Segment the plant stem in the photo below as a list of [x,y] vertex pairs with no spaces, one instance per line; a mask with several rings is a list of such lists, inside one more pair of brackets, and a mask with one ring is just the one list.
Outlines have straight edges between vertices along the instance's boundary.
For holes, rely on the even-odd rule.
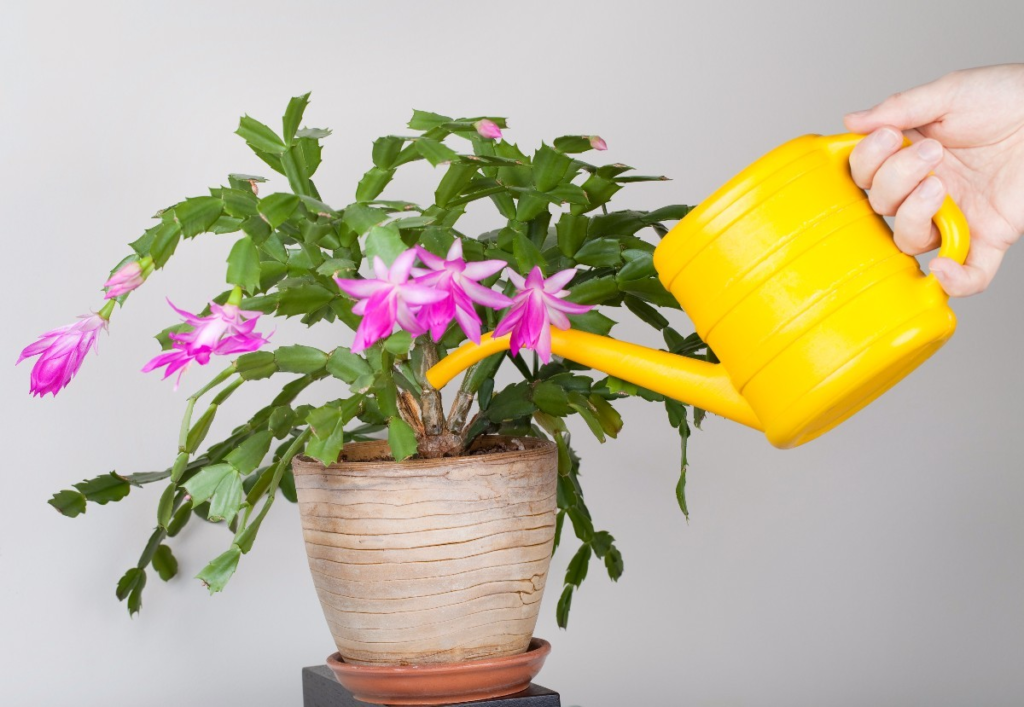
[[293,441],[279,460],[276,467],[268,491],[268,493],[272,498],[281,483],[285,469],[290,463],[294,456],[298,454],[308,440],[311,434],[311,430],[308,426],[301,433],[297,435]]
[[[275,498],[286,468],[291,462],[294,456],[304,447],[312,431],[307,427],[296,437],[276,464],[273,474],[265,492],[267,497],[262,508],[253,521],[254,530],[257,529],[273,504]],[[245,503],[248,507],[243,523],[236,533],[235,542],[239,541],[250,526],[248,520],[252,509],[263,494],[262,490],[254,496],[252,491],[256,491],[255,487],[246,498]],[[242,552],[248,552],[244,548]]]
[[202,388],[195,393],[191,397],[197,400],[211,390],[223,382],[235,372],[236,366],[233,361],[229,366],[216,375],[213,379]]
[[473,384],[476,372],[483,362],[478,362],[466,370],[458,392],[450,410],[446,423],[448,431],[457,434],[461,432],[469,413],[477,391]]
[[186,448],[188,433],[191,426],[191,419],[195,404],[202,396],[229,378],[235,371],[235,365],[233,361],[228,367],[220,372],[207,384],[187,399],[186,410],[182,420],[179,436],[179,451],[184,452]]
[[179,453],[185,453],[187,444],[188,433],[190,429],[192,416],[197,398],[194,396],[187,399],[186,408],[182,420],[179,433]]
[[182,448],[175,460],[172,467],[170,484],[176,487],[178,482],[184,473],[187,467],[189,457],[189,453]]
[[471,438],[469,435],[477,421],[481,416],[482,412],[477,412],[464,426],[461,431],[457,432],[460,437],[463,449],[467,449],[475,437]]
[[420,412],[420,407],[414,395],[406,390],[399,391],[397,403],[400,417],[413,428],[418,437],[424,437],[425,431]]
[[108,300],[97,314],[103,319],[109,321],[113,311],[116,301],[117,300],[113,299]]
[[443,433],[445,423],[440,392],[429,383],[425,373],[438,362],[438,352],[436,344],[427,336],[422,336],[417,341],[416,345],[421,348],[422,354],[419,358],[419,370],[415,371],[420,381],[421,389],[420,404],[423,427],[426,436],[437,436]]
[[461,384],[460,389],[452,406],[446,425],[449,432],[461,437],[468,428],[466,421],[473,402],[485,381],[493,380],[506,355],[498,353],[491,356],[471,366],[466,372]]
[[217,394],[211,404],[219,406],[225,402],[238,387],[245,383],[245,379],[239,377],[227,386]]
[[458,391],[449,413],[446,424],[448,430],[453,433],[459,434],[468,416],[469,411],[475,398],[475,393],[467,392],[463,387]]
[[506,354],[527,381],[532,381],[534,378],[530,370],[522,358],[521,353],[514,356],[510,352],[506,352]]

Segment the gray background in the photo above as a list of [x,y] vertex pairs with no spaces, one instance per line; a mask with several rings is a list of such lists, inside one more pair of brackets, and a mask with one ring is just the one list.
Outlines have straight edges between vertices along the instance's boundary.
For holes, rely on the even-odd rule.
[[[306,124],[334,128],[317,181],[328,202],[345,204],[367,165],[373,137],[402,130],[412,106],[451,114],[510,115],[509,137],[527,146],[566,132],[600,133],[611,146],[605,156],[675,180],[628,190],[618,207],[697,201],[759,154],[802,132],[840,132],[842,114],[959,67],[1019,60],[1024,7],[1018,2],[731,4],[647,3],[400,3],[250,2],[232,3],[5,3],[0,20],[0,179],[7,281],[0,372],[5,463],[0,509],[0,704],[299,705],[299,667],[320,662],[333,648],[308,575],[294,506],[279,506],[225,593],[212,598],[190,577],[229,541],[222,529],[195,525],[175,544],[182,574],[168,586],[151,577],[142,615],[131,621],[112,595],[115,581],[135,560],[153,522],[157,493],[151,489],[69,521],[45,504],[51,492],[112,468],[125,472],[164,468],[172,458],[185,394],[138,369],[156,350],[149,335],[174,320],[162,296],[192,310],[220,287],[230,238],[193,241],[122,310],[75,382],[54,401],[28,398],[28,365],[13,369],[17,351],[39,333],[99,304],[102,278],[159,207],[222,182],[228,172],[268,172],[232,132],[244,111],[276,126],[288,97],[314,90]],[[577,428],[591,509],[624,550],[626,573],[616,586],[595,568],[575,602],[569,632],[554,627],[554,602],[568,553],[559,553],[537,633],[555,644],[540,681],[561,691],[566,705],[1011,705],[1024,701],[1024,525],[1019,514],[1024,482],[1021,474],[1024,247],[1017,247],[988,294],[954,304],[962,323],[954,340],[920,371],[842,428],[804,448],[780,453],[752,431],[715,418],[692,441],[688,526],[674,504],[678,443],[661,410],[635,401],[621,405],[627,422],[620,439],[602,447]],[[255,384],[223,409],[217,433],[272,393]],[[426,200],[431,172],[422,164],[386,193]],[[651,331],[639,326],[617,330],[620,337],[656,344]],[[482,230],[494,217],[484,209],[469,218]],[[189,391],[211,374],[199,369],[188,375]],[[280,326],[276,342],[293,341],[296,327]],[[313,340],[329,346],[337,333],[323,328]]]

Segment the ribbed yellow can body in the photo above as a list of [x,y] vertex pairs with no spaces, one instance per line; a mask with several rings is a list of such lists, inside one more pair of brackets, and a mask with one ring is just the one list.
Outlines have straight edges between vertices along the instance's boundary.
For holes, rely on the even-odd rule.
[[852,182],[847,161],[858,136],[811,136],[795,139],[761,158],[692,211],[663,240],[653,257],[660,278],[693,320],[696,330],[718,355],[738,392],[748,401],[774,445],[787,448],[807,442],[842,422],[901,379],[953,335],[956,319],[938,282],[922,273],[915,259],[897,249],[887,223],[870,209],[866,194]]

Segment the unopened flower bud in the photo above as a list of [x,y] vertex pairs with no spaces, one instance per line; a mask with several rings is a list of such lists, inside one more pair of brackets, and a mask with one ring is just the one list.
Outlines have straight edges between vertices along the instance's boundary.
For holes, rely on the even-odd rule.
[[132,291],[141,285],[146,280],[143,265],[138,261],[133,261],[126,264],[116,271],[104,284],[106,291],[105,299],[111,299]]
[[489,119],[482,119],[473,124],[474,127],[480,136],[489,139],[499,139],[502,137],[502,133],[498,125]]

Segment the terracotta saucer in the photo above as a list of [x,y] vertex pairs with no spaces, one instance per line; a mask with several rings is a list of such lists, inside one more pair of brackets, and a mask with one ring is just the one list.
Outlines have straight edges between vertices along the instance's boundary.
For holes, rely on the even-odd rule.
[[540,670],[551,649],[550,643],[542,639],[533,638],[526,652],[518,655],[453,663],[400,666],[366,666],[345,663],[338,652],[327,657],[327,664],[333,671],[339,683],[351,692],[356,699],[371,703],[393,705],[444,705],[500,697],[525,690]]

